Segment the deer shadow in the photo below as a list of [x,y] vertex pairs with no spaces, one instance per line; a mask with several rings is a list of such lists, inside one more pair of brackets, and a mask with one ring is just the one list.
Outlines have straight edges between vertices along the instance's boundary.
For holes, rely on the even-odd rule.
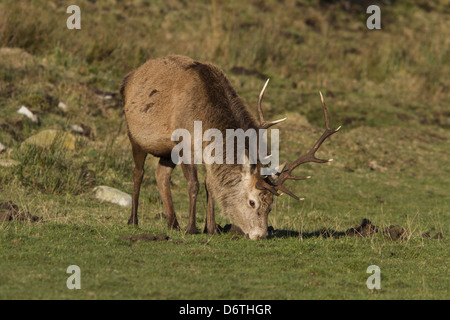
[[[348,236],[353,236],[366,237],[370,235],[374,234],[378,232],[378,228],[371,223],[369,219],[364,219],[356,226],[348,229],[344,231],[337,231],[332,229],[324,228],[311,232],[301,232],[293,230],[281,229],[275,229],[271,226],[268,227],[268,239],[273,238],[290,238],[292,237],[305,239],[318,237],[327,238],[338,238]],[[229,233],[234,234],[240,236],[245,236],[244,232],[240,228],[236,226],[231,224],[226,224],[223,228],[218,224],[218,231],[221,233]]]
[[288,238],[292,237],[305,239],[312,238],[333,238],[335,239],[343,237],[368,237],[380,233],[392,240],[405,239],[407,236],[407,230],[400,226],[394,226],[392,225],[386,228],[381,229],[371,223],[371,221],[363,218],[359,224],[344,231],[338,231],[328,228],[324,228],[311,232],[302,232],[291,230],[280,230],[269,227],[268,238]]

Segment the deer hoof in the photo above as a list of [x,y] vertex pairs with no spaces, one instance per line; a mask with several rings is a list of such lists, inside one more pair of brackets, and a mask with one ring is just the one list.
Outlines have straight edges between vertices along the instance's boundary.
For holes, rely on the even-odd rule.
[[189,225],[186,230],[186,233],[189,234],[198,234],[200,233],[196,226],[195,225],[191,226]]

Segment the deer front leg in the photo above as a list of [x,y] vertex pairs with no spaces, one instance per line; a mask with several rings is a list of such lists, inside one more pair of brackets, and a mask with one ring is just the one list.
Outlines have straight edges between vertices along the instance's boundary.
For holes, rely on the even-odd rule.
[[133,159],[134,159],[135,167],[133,171],[134,188],[132,202],[132,208],[130,217],[128,221],[129,226],[131,224],[138,225],[138,218],[137,214],[140,189],[144,173],[144,166],[147,153],[137,146],[132,145]]
[[189,215],[189,222],[187,227],[186,232],[190,234],[195,234],[199,233],[198,229],[197,229],[195,220],[196,214],[196,201],[199,189],[199,184],[197,174],[197,169],[196,165],[192,164],[181,164],[182,169],[188,185],[188,191],[190,204]]
[[204,231],[204,233],[207,233],[213,235],[218,233],[218,231],[215,219],[214,208],[214,201],[210,186],[209,188],[208,185],[208,181],[206,181],[205,185],[207,196],[207,210],[206,221]]
[[169,229],[174,229],[181,230],[176,217],[173,205],[170,188],[170,177],[175,165],[172,161],[168,159],[160,158],[159,162],[156,169],[156,178],[159,192],[163,202],[164,211],[167,216],[168,224]]

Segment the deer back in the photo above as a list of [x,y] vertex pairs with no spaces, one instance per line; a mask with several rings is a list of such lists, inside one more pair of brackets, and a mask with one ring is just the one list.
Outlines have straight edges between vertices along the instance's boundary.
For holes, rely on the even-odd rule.
[[226,129],[235,128],[241,128],[245,130],[250,127],[257,128],[254,118],[248,111],[223,72],[212,64],[202,63],[184,56],[170,56],[150,60],[124,78],[121,89],[123,99],[128,131],[132,144],[136,144],[145,151],[159,157],[170,157],[170,153],[177,142],[171,140],[171,136],[174,130],[181,128],[193,132],[194,121],[202,121],[202,129],[216,128],[224,133]]

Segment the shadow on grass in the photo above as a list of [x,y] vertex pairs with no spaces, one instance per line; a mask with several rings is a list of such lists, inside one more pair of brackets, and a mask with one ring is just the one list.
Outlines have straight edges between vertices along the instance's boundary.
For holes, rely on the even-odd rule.
[[324,228],[311,232],[302,232],[290,230],[279,230],[269,227],[269,234],[268,238],[286,238],[293,237],[306,239],[319,237],[326,238],[355,237],[368,237],[380,232],[392,240],[404,239],[407,235],[407,230],[400,226],[391,226],[381,229],[372,224],[370,220],[364,218],[359,224],[344,231],[338,231],[331,229]]
[[[384,228],[380,228],[372,224],[370,220],[366,219],[362,219],[359,224],[344,231],[338,231],[328,228],[324,228],[311,232],[301,232],[293,230],[279,229],[275,229],[271,226],[268,227],[268,239],[275,238],[299,238],[303,239],[314,238],[333,238],[335,239],[343,237],[369,237],[380,233],[387,238],[394,241],[407,239],[409,235],[408,231],[401,226],[391,225]],[[223,227],[217,224],[217,233],[228,233],[233,235],[246,237],[245,233],[236,225],[228,224]],[[425,238],[442,239],[443,237],[441,232],[436,233],[435,237],[431,237],[430,231],[421,235]],[[164,214],[159,214],[157,218],[166,218]]]

